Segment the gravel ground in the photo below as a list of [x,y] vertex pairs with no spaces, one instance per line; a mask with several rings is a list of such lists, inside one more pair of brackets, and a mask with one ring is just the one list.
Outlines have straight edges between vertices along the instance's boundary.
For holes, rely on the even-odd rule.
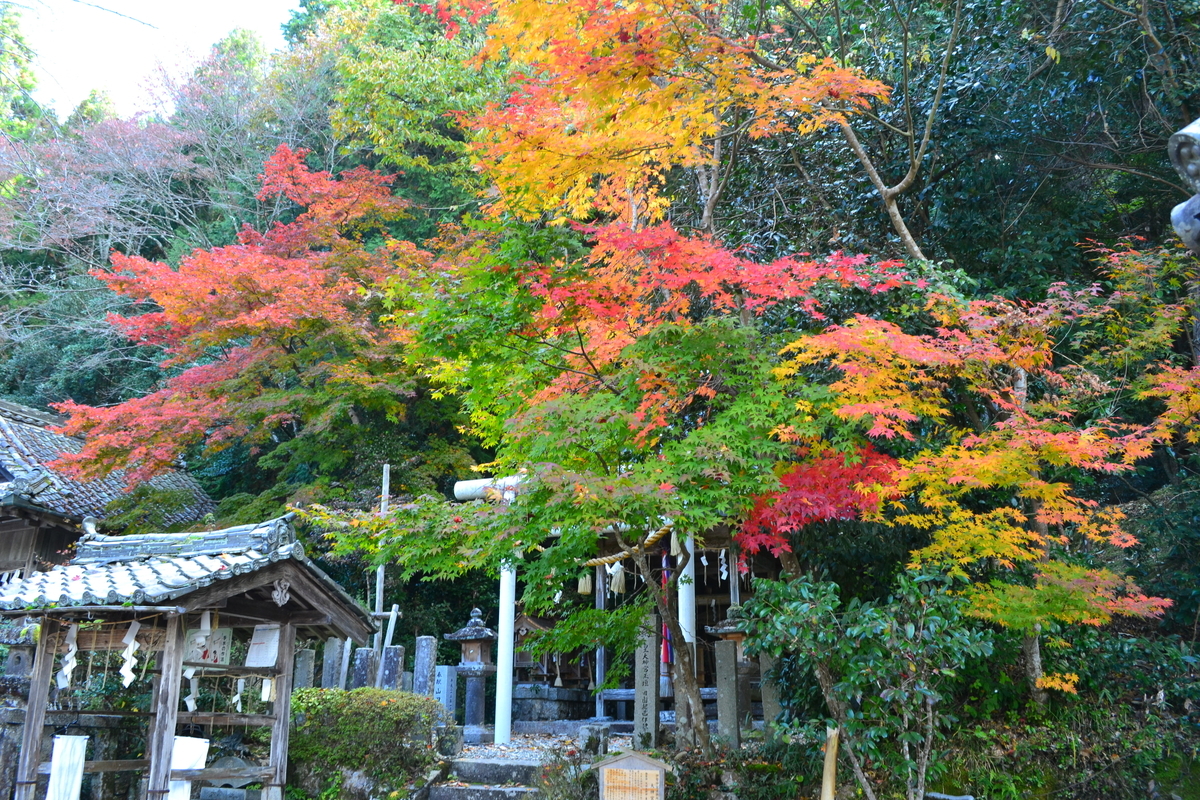
[[[577,748],[579,744],[577,740],[568,736],[513,734],[510,744],[465,745],[460,759],[510,759],[514,760],[543,761],[553,753],[564,753]],[[611,735],[610,740],[610,751],[630,749],[631,745],[631,737],[627,735]]]

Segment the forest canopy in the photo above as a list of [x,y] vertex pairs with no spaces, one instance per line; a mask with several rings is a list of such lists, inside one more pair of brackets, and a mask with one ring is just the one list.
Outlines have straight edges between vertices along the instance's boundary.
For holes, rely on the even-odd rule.
[[[369,564],[393,564],[392,595],[434,579],[478,587],[504,562],[519,563],[525,611],[558,616],[555,646],[629,648],[640,618],[656,610],[675,642],[685,639],[672,598],[689,555],[679,540],[730,536],[742,559],[777,558],[782,573],[745,608],[751,648],[782,658],[793,744],[811,754],[819,722],[834,721],[866,795],[923,797],[954,713],[985,741],[1013,719],[1089,737],[1107,722],[1078,718],[1078,698],[1158,696],[1158,706],[1122,724],[1162,746],[1119,753],[1104,796],[1134,796],[1168,756],[1195,747],[1196,532],[1200,395],[1200,292],[1195,261],[1169,230],[1170,209],[1190,194],[1166,158],[1167,139],[1200,112],[1197,9],[1164,3],[929,0],[724,3],[513,0],[421,3],[307,1],[286,26],[290,48],[270,54],[245,30],[231,33],[186,78],[166,81],[162,113],[121,120],[95,96],[63,122],[29,105],[21,64],[0,72],[0,163],[6,186],[0,225],[0,397],[68,414],[64,430],[87,441],[59,466],[85,477],[123,470],[131,483],[182,466],[220,501],[213,525],[299,508],[328,559],[357,591]],[[603,624],[573,586],[604,549],[626,553],[643,582]],[[679,742],[712,755],[688,648],[678,648]],[[476,474],[520,477],[507,502],[451,503],[452,483]],[[382,465],[391,464],[392,510],[375,511]],[[1155,654],[1153,666],[1119,667],[1129,648]]]

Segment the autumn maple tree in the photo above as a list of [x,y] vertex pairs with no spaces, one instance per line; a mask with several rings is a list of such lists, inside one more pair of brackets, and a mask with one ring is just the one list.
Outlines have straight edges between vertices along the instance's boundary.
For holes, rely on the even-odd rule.
[[1137,587],[1108,569],[1089,566],[1073,553],[1089,546],[1131,547],[1136,541],[1120,527],[1121,514],[1080,493],[1076,485],[1081,475],[1128,475],[1163,437],[1157,425],[1136,424],[1126,415],[1130,390],[1104,373],[1105,364],[1130,366],[1129,351],[1170,341],[1180,309],[1160,306],[1147,315],[1169,324],[1148,323],[1124,336],[1125,354],[1117,346],[1072,359],[1070,337],[1111,326],[1127,297],[1122,291],[1105,296],[1095,289],[1072,293],[1059,286],[1045,302],[1027,304],[1000,299],[968,301],[933,294],[927,307],[936,325],[929,333],[911,333],[888,321],[861,317],[790,344],[783,376],[804,381],[805,370],[818,366],[836,370],[827,395],[816,403],[803,401],[789,433],[803,431],[822,416],[857,426],[863,437],[905,453],[888,469],[885,481],[858,480],[858,490],[885,502],[866,512],[928,533],[928,543],[913,553],[913,560],[979,580],[970,593],[975,615],[1025,632],[1026,664],[1034,697],[1043,702],[1047,685],[1070,689],[1069,681],[1043,675],[1037,633],[1048,622],[1102,624],[1116,614],[1157,617],[1170,601],[1144,596]]
[[414,246],[387,238],[387,224],[406,213],[407,203],[391,194],[392,179],[359,167],[338,177],[306,168],[303,153],[281,146],[264,168],[260,198],[290,201],[299,210],[293,221],[262,231],[244,228],[236,245],[192,252],[176,266],[114,252],[111,268],[92,272],[115,291],[137,302],[141,313],[109,318],[131,341],[163,349],[168,376],[156,391],[109,407],[90,407],[67,401],[58,408],[71,416],[64,430],[88,437],[80,453],[62,457],[62,464],[85,476],[126,468],[129,481],[141,480],[176,464],[184,455],[218,451],[235,443],[267,452],[278,462],[347,458],[325,438],[332,427],[355,423],[370,410],[402,418],[415,381],[402,365],[396,332],[377,323],[382,308],[371,288],[420,264],[423,256]]

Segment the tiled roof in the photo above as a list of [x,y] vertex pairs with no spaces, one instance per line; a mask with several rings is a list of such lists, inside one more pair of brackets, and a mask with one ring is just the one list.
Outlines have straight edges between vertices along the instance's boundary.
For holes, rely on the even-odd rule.
[[[49,430],[63,423],[61,418],[12,403],[0,401],[0,504],[22,501],[77,520],[87,516],[104,519],[106,505],[126,494],[126,485],[120,472],[103,479],[87,481],[76,480],[53,470],[47,466],[62,454],[78,452],[83,446],[82,440]],[[149,485],[157,490],[183,490],[192,494],[196,501],[186,505],[168,519],[167,525],[194,521],[213,509],[213,502],[194,479],[181,472],[170,472],[150,480]]]
[[70,562],[0,586],[0,609],[11,610],[97,605],[154,605],[177,599],[217,581],[258,570],[287,558],[301,563],[305,569],[370,623],[366,613],[333,581],[307,559],[287,516],[254,525],[245,525],[219,531],[135,536],[85,536],[80,542],[76,557]]

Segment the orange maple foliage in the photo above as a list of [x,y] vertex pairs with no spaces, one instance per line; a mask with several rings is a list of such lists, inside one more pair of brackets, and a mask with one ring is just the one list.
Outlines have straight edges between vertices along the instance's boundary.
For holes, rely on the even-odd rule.
[[[389,359],[388,347],[397,334],[376,324],[378,310],[367,289],[421,261],[424,256],[410,244],[391,241],[373,250],[364,246],[362,237],[404,214],[408,203],[390,195],[391,178],[361,168],[342,174],[341,179],[305,168],[304,153],[281,146],[263,169],[261,200],[283,195],[304,209],[291,224],[279,224],[265,232],[243,229],[237,245],[193,252],[176,267],[114,252],[111,269],[92,272],[113,289],[154,309],[132,317],[111,316],[109,320],[135,342],[165,347],[164,368],[183,368],[153,393],[104,409],[66,402],[57,407],[71,416],[63,431],[88,437],[83,450],[60,459],[62,467],[89,476],[132,467],[125,475],[132,484],[172,466],[188,448],[202,444],[214,451],[241,437],[260,442],[282,428],[295,436],[303,423],[345,412],[347,403],[363,399],[348,388],[356,385],[377,393],[376,402],[398,404],[397,392],[373,379],[374,366]],[[345,399],[326,397],[315,403],[313,395],[332,382],[347,388]]]
[[[929,532],[931,543],[914,554],[914,561],[940,563],[960,573],[986,561],[1009,567],[1024,562],[1045,562],[1052,543],[1067,543],[1069,534],[1122,548],[1137,543],[1120,525],[1121,513],[1078,495],[1068,477],[1074,472],[1121,473],[1149,455],[1159,437],[1155,430],[1096,413],[1087,402],[1111,391],[1098,376],[1076,365],[1060,366],[1055,358],[1058,331],[1084,319],[1102,319],[1112,310],[1092,289],[1072,294],[1057,286],[1045,302],[1029,304],[1000,299],[965,303],[934,295],[928,309],[940,325],[933,334],[908,334],[892,323],[860,317],[823,333],[794,342],[786,351],[792,358],[778,372],[788,379],[817,364],[837,369],[828,412],[859,427],[869,440],[905,440],[918,447],[916,454],[901,459],[891,476],[889,520]],[[1120,582],[1110,573],[1099,569],[1066,583],[1071,590],[1090,598],[1071,620],[1102,619],[1113,613],[1158,615],[1164,606]],[[975,595],[977,611],[999,621],[1037,622],[1029,606],[1033,597],[1009,587],[1001,591],[982,590]],[[1048,586],[1052,570],[1043,565],[1038,581]],[[805,403],[800,413],[811,417],[815,410]],[[988,496],[1004,498],[1001,503],[980,501]],[[1065,611],[1047,611],[1061,618]]]
[[606,0],[499,0],[492,4],[439,4],[437,14],[452,26],[456,17],[479,18],[486,10],[495,13],[482,59],[506,58],[518,66],[510,96],[469,121],[479,138],[478,156],[504,196],[500,206],[531,218],[547,211],[582,220],[596,208],[631,222],[659,219],[665,206],[654,190],[662,169],[711,164],[721,161],[719,137],[725,129],[737,128],[756,138],[788,130],[808,132],[863,109],[871,98],[887,98],[887,88],[829,60],[806,56],[789,65],[777,65],[762,55],[762,44],[779,33],[760,36],[738,31],[739,8],[725,4],[670,0],[631,3]]
[[[523,279],[541,303],[525,336],[545,341],[560,340],[572,343],[565,369],[532,399],[537,403],[594,386],[594,376],[620,361],[627,347],[664,324],[688,326],[700,307],[705,315],[744,315],[751,320],[777,304],[789,304],[815,319],[824,319],[816,291],[820,286],[836,286],[880,294],[900,286],[923,284],[898,261],[871,262],[866,256],[835,253],[825,258],[785,257],[764,264],[723,247],[710,236],[683,236],[667,222],[635,231],[621,222],[585,229],[595,239],[584,269],[569,269],[563,264],[531,266]],[[668,376],[646,371],[638,382],[643,397],[636,414],[639,440],[668,425],[671,415],[714,388],[704,383],[680,387]]]

